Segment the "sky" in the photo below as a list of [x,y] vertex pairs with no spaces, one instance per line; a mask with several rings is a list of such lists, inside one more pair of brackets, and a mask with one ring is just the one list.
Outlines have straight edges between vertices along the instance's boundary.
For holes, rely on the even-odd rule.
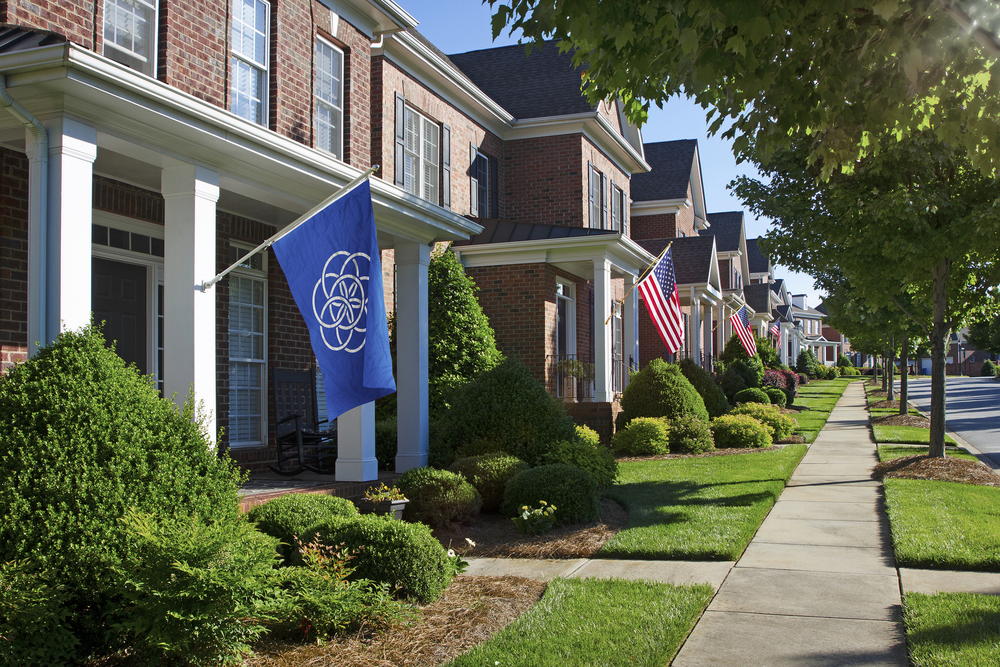
[[[661,109],[652,106],[648,122],[640,129],[645,143],[683,139],[697,139],[707,206],[710,212],[745,210],[747,238],[754,238],[767,232],[770,222],[766,219],[757,219],[726,186],[739,175],[759,177],[757,170],[749,163],[737,164],[731,149],[731,142],[718,137],[708,137],[705,111],[687,99],[673,98]],[[492,42],[490,8],[476,0],[397,0],[399,4],[419,22],[417,29],[444,53],[450,54],[508,45],[517,43],[517,36],[502,35]],[[786,279],[790,294],[807,294],[807,305],[817,306],[823,296],[814,289],[812,277],[777,266],[774,277]]]

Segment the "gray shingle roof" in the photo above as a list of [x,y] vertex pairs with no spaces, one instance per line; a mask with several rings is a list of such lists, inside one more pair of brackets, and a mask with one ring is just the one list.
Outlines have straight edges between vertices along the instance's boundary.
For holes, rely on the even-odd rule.
[[595,107],[589,104],[581,91],[581,76],[584,68],[573,68],[570,53],[560,53],[555,41],[544,42],[542,50],[533,49],[530,56],[526,56],[524,45],[515,45],[448,55],[449,60],[461,70],[473,83],[515,117],[521,119],[567,115],[592,111]]
[[66,42],[66,37],[48,31],[29,29],[3,24],[0,28],[0,53],[6,53]]
[[767,273],[769,270],[770,262],[760,249],[757,238],[746,240],[747,248],[747,253],[748,269],[750,273]]
[[633,201],[651,201],[686,198],[692,170],[697,140],[679,140],[644,144],[645,159],[651,168],[650,172],[634,174],[631,180],[631,193]]
[[770,306],[769,285],[764,283],[745,285],[743,289],[746,302],[758,313],[770,313]]
[[771,290],[780,295],[781,288],[784,282],[784,279],[775,279],[770,285]]
[[484,228],[481,233],[472,237],[467,241],[463,240],[455,241],[454,245],[459,246],[547,239],[555,239],[573,237],[618,234],[611,230],[606,230],[535,223],[527,223],[507,220],[487,219],[477,220]]
[[636,241],[638,244],[652,254],[657,256],[661,253],[668,243],[673,243],[671,250],[674,263],[675,276],[678,284],[706,284],[710,279],[712,264],[715,260],[714,245],[714,236],[695,236],[670,239]]
[[778,317],[781,321],[790,322],[794,322],[794,317],[792,311],[792,307],[787,305],[780,305],[775,308],[777,313]]
[[716,236],[717,242],[717,250],[720,252],[740,250],[740,237],[743,232],[744,218],[744,211],[733,211],[729,212],[711,213],[706,214],[711,227],[704,233]]

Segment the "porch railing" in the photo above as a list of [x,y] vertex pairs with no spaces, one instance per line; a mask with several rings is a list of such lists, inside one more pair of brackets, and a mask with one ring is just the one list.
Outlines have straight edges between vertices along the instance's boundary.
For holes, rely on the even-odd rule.
[[[560,398],[581,401],[590,401],[594,399],[595,383],[595,366],[592,355],[546,355],[550,392]],[[617,354],[612,354],[611,363],[611,391],[619,397],[627,384],[629,373],[639,370],[637,362],[632,358],[625,359]]]

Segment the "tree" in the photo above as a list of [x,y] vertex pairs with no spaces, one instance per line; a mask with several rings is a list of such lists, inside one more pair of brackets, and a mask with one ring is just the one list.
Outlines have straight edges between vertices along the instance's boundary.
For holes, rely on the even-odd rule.
[[968,344],[978,350],[985,350],[993,354],[1000,354],[1000,314],[990,319],[980,319],[971,323],[969,326],[967,338]]
[[[834,174],[828,182],[818,181],[820,167],[808,164],[809,138],[798,137],[792,149],[776,153],[768,164],[758,163],[771,182],[767,184],[742,177],[736,185],[737,194],[757,213],[773,218],[776,226],[765,238],[766,249],[783,265],[818,275],[821,280],[839,271],[871,309],[894,305],[914,321],[931,343],[932,359],[931,456],[944,456],[944,358],[947,335],[990,304],[990,290],[1000,282],[1000,185],[973,168],[965,153],[942,144],[927,132],[900,141],[885,136],[876,155],[860,161],[854,174]],[[920,311],[907,306],[919,303]]]

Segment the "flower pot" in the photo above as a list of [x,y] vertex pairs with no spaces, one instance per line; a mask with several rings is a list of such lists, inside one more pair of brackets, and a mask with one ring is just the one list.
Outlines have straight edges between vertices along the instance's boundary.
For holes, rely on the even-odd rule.
[[372,513],[380,515],[391,515],[394,520],[402,521],[402,517],[403,511],[408,503],[408,499],[396,500],[372,501],[368,500],[362,498],[355,503],[362,514],[367,514]]

